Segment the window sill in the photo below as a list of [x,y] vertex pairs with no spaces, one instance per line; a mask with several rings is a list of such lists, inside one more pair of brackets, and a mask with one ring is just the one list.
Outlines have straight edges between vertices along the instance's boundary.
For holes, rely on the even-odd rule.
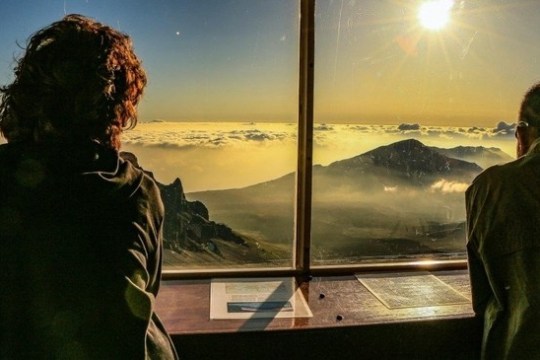
[[[238,320],[210,320],[210,280],[192,280],[164,281],[157,302],[157,311],[171,335],[272,330],[306,329],[327,328],[433,320],[473,318],[474,314],[470,303],[459,305],[423,307],[400,309],[388,309],[352,275],[350,276],[317,277],[300,285],[303,294],[313,313],[313,317],[288,319],[283,318]],[[468,284],[468,276],[466,271],[440,271],[434,273],[441,279],[470,298],[470,290]]]
[[[482,324],[474,316],[471,304],[389,310],[352,275],[342,276],[316,277],[300,286],[313,314],[311,318],[282,319],[210,320],[210,280],[164,281],[157,303],[157,311],[171,335],[182,358],[186,360],[195,359],[218,359],[233,358],[237,360],[314,359],[412,359],[466,359],[479,358]],[[467,272],[462,270],[432,272],[445,282],[464,293],[469,291]]]

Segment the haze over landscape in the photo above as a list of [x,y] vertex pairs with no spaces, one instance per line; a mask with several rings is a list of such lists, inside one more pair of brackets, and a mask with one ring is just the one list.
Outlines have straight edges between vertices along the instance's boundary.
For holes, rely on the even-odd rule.
[[[513,124],[501,122],[490,128],[441,127],[416,124],[387,125],[317,124],[315,140],[315,165],[313,171],[312,251],[316,263],[347,263],[374,258],[402,258],[424,256],[464,256],[464,192],[474,177],[487,167],[513,160],[511,153],[514,147]],[[157,121],[141,125],[139,129],[126,133],[124,148],[135,153],[141,166],[152,172],[158,182],[169,184],[178,178],[175,192],[181,192],[185,203],[196,202],[208,221],[226,225],[235,234],[229,242],[216,235],[204,239],[203,232],[218,234],[215,226],[203,221],[211,230],[199,229],[183,237],[204,249],[202,255],[218,251],[223,257],[210,257],[215,264],[230,264],[231,258],[242,264],[289,265],[293,240],[296,151],[296,126],[288,123],[230,123],[220,124],[200,123],[182,124]],[[170,267],[177,263],[207,263],[184,246],[180,244],[168,258]],[[190,214],[176,217],[197,219],[201,216]]]

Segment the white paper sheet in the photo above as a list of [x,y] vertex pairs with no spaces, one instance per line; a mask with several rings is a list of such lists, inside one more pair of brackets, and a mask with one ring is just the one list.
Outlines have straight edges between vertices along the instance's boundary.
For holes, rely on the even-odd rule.
[[210,319],[239,319],[262,318],[281,318],[312,317],[311,311],[300,290],[296,288],[295,278],[242,278],[240,279],[213,279],[211,283],[210,305]]

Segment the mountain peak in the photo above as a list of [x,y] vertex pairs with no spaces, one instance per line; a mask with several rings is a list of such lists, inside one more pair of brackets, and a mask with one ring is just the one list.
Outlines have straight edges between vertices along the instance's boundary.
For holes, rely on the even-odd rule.
[[421,148],[426,148],[426,147],[423,143],[416,139],[410,138],[412,139],[407,139],[395,142],[387,146],[389,146],[398,149],[402,148],[402,149]]
[[461,173],[478,173],[482,170],[476,164],[452,158],[444,155],[425,145],[421,142],[415,139],[407,139],[383,146],[352,158],[333,163],[329,167],[343,173],[361,173],[365,174],[369,173],[382,174],[387,177],[391,174],[400,177],[406,178],[418,184],[422,184],[439,177],[461,177]]
[[367,152],[362,155],[368,155],[376,157],[380,156],[385,157],[388,155],[392,157],[400,154],[410,156],[417,156],[423,153],[426,154],[430,154],[434,153],[432,150],[417,139],[406,139],[383,146],[377,148],[373,150]]

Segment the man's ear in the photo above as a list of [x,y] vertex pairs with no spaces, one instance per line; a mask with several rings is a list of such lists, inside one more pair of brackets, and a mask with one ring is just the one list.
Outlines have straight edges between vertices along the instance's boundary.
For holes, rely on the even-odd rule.
[[515,135],[517,140],[516,145],[516,154],[518,158],[524,155],[528,152],[530,145],[534,140],[538,133],[537,129],[532,127],[517,127]]

